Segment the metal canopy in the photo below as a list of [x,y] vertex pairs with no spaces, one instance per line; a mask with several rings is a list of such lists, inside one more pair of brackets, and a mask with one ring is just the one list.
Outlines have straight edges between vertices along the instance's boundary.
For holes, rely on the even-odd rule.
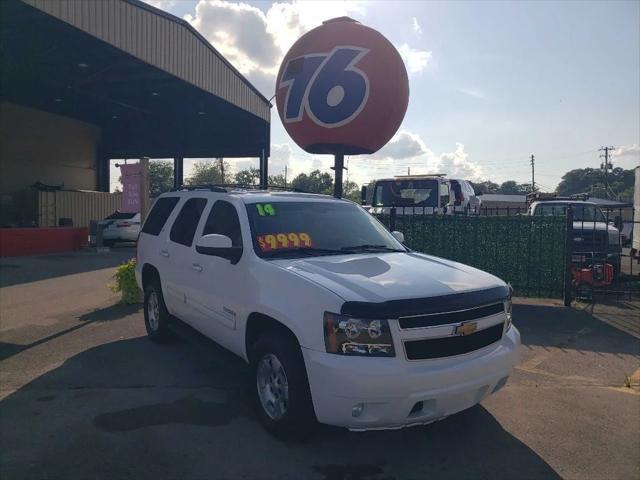
[[[139,58],[158,54],[153,51],[163,44],[161,22],[176,20],[178,30],[194,37],[200,43],[204,42],[178,19],[132,0],[106,0],[102,2],[45,2],[25,0],[42,8],[56,3],[62,14],[71,15],[77,23],[93,27],[81,29],[20,0],[3,0],[0,4],[0,66],[2,73],[0,99],[92,123],[103,129],[101,155],[113,158],[146,156],[153,157],[267,157],[269,153],[269,102],[224,60],[217,65],[222,86],[206,77],[207,68],[196,69],[193,61],[182,67],[182,63],[169,64],[165,70]],[[110,41],[101,40],[85,31],[95,29],[107,34],[114,25],[114,18],[109,16],[109,8],[126,13],[122,8],[132,9],[136,12],[131,19],[118,26],[118,33],[123,39],[141,30],[144,22],[151,22],[156,41],[146,48],[140,39],[133,50],[142,49],[146,54],[132,55],[122,39],[122,48],[116,47],[117,35]],[[202,58],[205,64],[218,54],[209,45]],[[196,74],[200,80],[185,81],[172,72],[176,68],[182,68],[181,77],[190,78]],[[84,3],[84,17],[75,15],[72,9]],[[193,56],[193,51],[176,51],[176,55]],[[111,22],[99,27],[98,22],[109,17]],[[219,95],[210,92],[214,88],[226,92]],[[185,70],[190,64],[192,72]],[[185,37],[184,46],[190,37]]]

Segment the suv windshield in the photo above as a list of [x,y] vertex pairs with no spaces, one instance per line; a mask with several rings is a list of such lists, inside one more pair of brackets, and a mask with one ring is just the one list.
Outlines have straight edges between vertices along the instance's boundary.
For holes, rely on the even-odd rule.
[[322,201],[318,202],[279,202],[247,204],[247,209],[255,251],[261,258],[280,258],[337,254],[406,251],[390,234],[382,224],[355,204],[343,202]]
[[[604,222],[605,218],[601,210],[597,206],[590,204],[573,203],[571,206],[574,221],[600,222]],[[567,204],[557,203],[549,203],[537,205],[535,214],[544,216],[565,215],[566,213]]]
[[438,181],[434,179],[420,179],[418,180],[402,180],[377,182],[374,201],[374,206],[403,206],[438,207]]

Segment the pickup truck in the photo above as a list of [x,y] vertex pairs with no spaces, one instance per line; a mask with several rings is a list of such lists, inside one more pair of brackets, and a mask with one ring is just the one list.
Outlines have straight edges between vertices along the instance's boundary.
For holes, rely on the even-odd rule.
[[609,221],[597,205],[584,199],[570,198],[560,199],[560,198],[551,199],[543,199],[532,202],[529,208],[529,215],[542,216],[567,215],[567,209],[571,210],[573,217],[573,227],[571,247],[574,286],[578,286],[583,284],[598,285],[611,284],[620,271],[621,257],[621,238],[620,229],[615,226],[616,221]]
[[511,287],[494,276],[471,267],[411,251],[402,244],[400,232],[390,232],[356,203],[325,196],[286,192],[252,191],[217,187],[193,188],[165,193],[158,198],[144,223],[138,242],[136,280],[144,292],[144,319],[149,338],[162,343],[171,333],[171,322],[183,321],[249,363],[253,373],[253,393],[259,417],[269,431],[282,436],[301,437],[309,434],[317,422],[361,430],[397,428],[437,421],[476,404],[504,386],[518,358],[520,334],[512,324]]

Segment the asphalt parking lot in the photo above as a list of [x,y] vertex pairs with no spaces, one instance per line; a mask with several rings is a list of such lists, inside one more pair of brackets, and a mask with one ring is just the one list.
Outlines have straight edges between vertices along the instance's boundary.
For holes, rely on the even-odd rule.
[[397,431],[356,433],[324,426],[310,443],[286,444],[269,436],[257,422],[250,404],[248,370],[242,362],[205,339],[178,339],[167,345],[155,345],[146,339],[140,307],[117,306],[118,297],[107,289],[115,265],[132,255],[133,249],[124,248],[100,255],[87,253],[0,261],[0,477],[4,479],[39,478],[99,478],[346,479],[375,480],[441,478],[550,478],[623,479],[640,478],[640,390],[626,387],[624,378],[637,379],[640,363],[640,340],[580,311],[570,310],[550,302],[525,302],[514,306],[515,324],[520,328],[524,344],[522,361],[505,388],[478,406],[434,424]]

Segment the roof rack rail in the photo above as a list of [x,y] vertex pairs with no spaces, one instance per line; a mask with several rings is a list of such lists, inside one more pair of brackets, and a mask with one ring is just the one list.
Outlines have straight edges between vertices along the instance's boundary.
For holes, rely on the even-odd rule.
[[259,185],[247,184],[215,184],[218,186],[228,188],[236,188],[252,190],[266,190],[264,191],[272,190],[287,191],[301,193],[313,193],[292,187],[277,186],[275,185],[270,185],[265,189]]
[[207,184],[203,185],[183,185],[179,187],[171,189],[172,192],[179,191],[184,191],[207,190],[222,193],[228,192],[228,189],[233,188],[252,190],[271,190],[288,191],[300,193],[313,193],[302,190],[296,188],[279,186],[269,186],[265,189],[258,185],[246,184]]
[[526,198],[527,206],[536,201],[552,200],[563,201],[586,201],[590,198],[588,193],[584,193],[568,195],[559,195],[554,193],[528,192]]
[[429,174],[419,174],[399,175],[395,175],[394,178],[422,178],[439,177],[441,178],[446,177],[447,173],[433,173]]
[[204,185],[182,185],[178,187],[174,188],[170,190],[171,192],[182,191],[208,190],[213,192],[217,192],[222,193],[227,192],[227,189],[221,186],[212,184],[206,184]]
[[526,197],[537,199],[542,199],[565,200],[581,200],[585,201],[589,198],[589,194],[585,193],[566,195],[560,195],[553,193],[529,192]]

